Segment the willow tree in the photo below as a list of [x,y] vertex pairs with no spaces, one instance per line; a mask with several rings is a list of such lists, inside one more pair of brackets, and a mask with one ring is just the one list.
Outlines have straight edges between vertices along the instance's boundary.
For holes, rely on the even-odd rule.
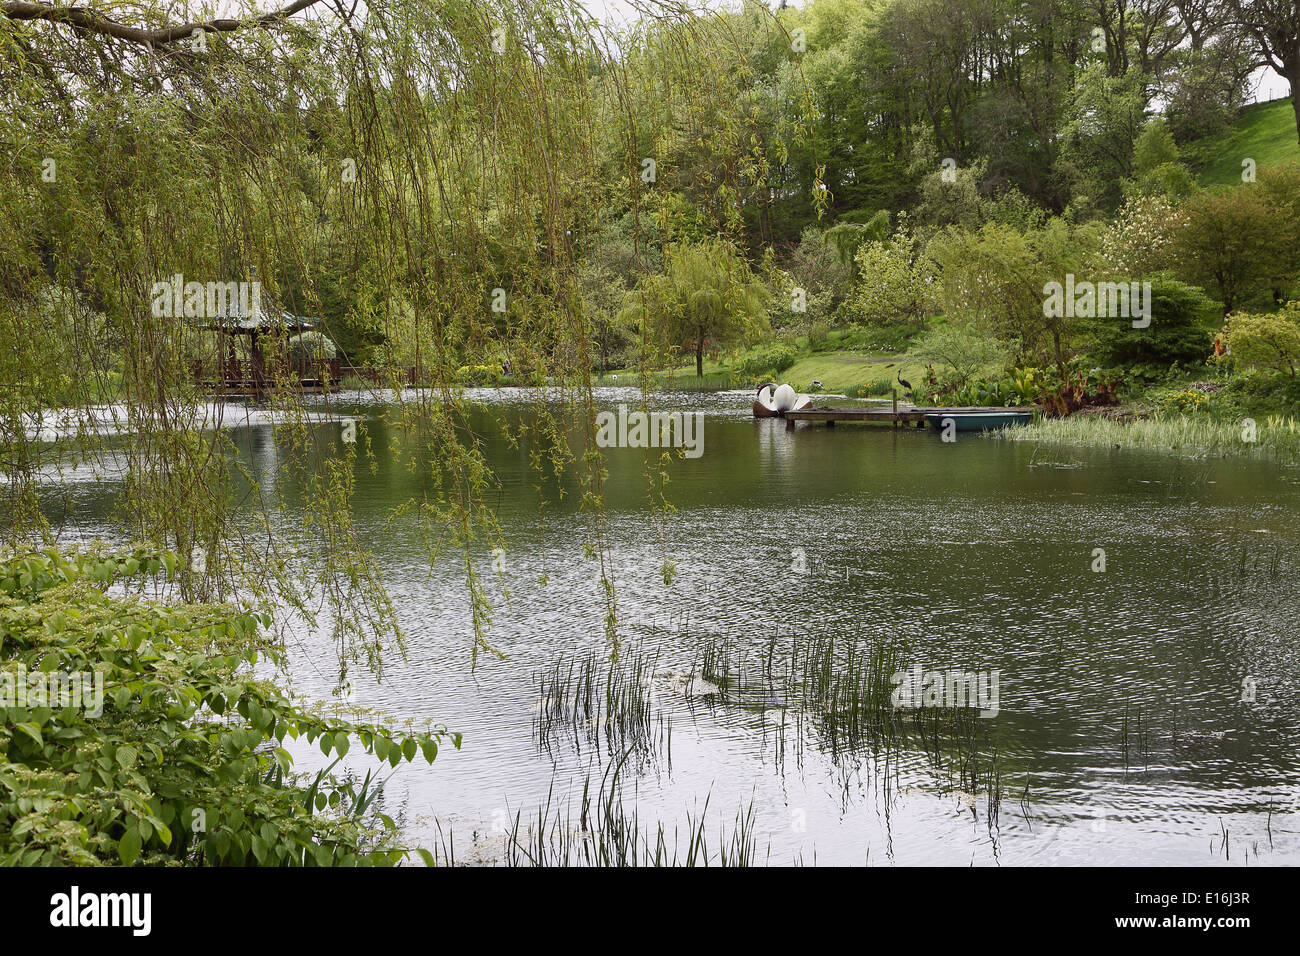
[[668,266],[664,274],[650,276],[629,294],[624,316],[636,321],[645,332],[669,351],[693,351],[697,376],[703,376],[703,357],[707,345],[726,346],[754,340],[769,330],[767,309],[770,293],[731,244],[723,239],[696,243],[685,243],[673,248]]
[[[189,567],[178,584],[184,598],[252,600],[292,618],[321,594],[338,649],[340,682],[359,660],[377,671],[403,638],[375,562],[349,521],[356,457],[373,453],[364,442],[342,448],[310,440],[321,412],[284,380],[271,397],[282,464],[312,496],[305,526],[289,538],[268,519],[269,507],[220,426],[224,408],[196,390],[190,364],[212,352],[212,335],[150,306],[155,282],[175,275],[202,283],[260,282],[264,297],[374,333],[374,357],[395,390],[386,413],[402,436],[398,453],[424,481],[402,513],[419,522],[431,562],[447,547],[459,556],[473,613],[474,653],[487,648],[492,607],[474,559],[503,536],[490,507],[495,479],[475,440],[457,372],[470,358],[499,353],[538,382],[532,458],[539,472],[572,470],[579,478],[588,546],[602,556],[607,628],[616,638],[615,592],[604,556],[601,459],[594,449],[591,340],[578,271],[610,209],[637,215],[658,185],[642,176],[648,157],[669,177],[688,140],[694,169],[713,169],[712,202],[733,209],[764,189],[763,169],[747,154],[748,117],[732,108],[744,58],[721,15],[648,0],[628,30],[603,29],[579,6],[557,0],[301,0],[269,13],[245,3],[176,17],[174,5],[155,0],[90,8],[5,0],[0,8],[0,243],[0,453],[4,501],[0,532],[11,549],[60,540],[46,510],[68,464],[122,462],[119,537],[177,551]],[[419,389],[398,394],[398,364],[414,366]]]

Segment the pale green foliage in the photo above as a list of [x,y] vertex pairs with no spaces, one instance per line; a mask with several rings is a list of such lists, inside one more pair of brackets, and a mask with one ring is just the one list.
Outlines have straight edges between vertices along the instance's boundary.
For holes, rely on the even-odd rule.
[[1071,102],[1069,119],[1063,131],[1062,165],[1071,171],[1081,190],[1081,198],[1110,209],[1119,199],[1121,182],[1131,176],[1134,170],[1134,143],[1147,121],[1146,78],[1135,69],[1118,76],[1110,75],[1105,63],[1098,61],[1086,66],[1077,76]]
[[1299,223],[1292,205],[1277,202],[1262,177],[1259,183],[1206,190],[1195,195],[1180,208],[1187,221],[1178,232],[1175,245],[1176,267],[1183,278],[1216,294],[1222,303],[1225,314],[1237,309],[1263,290],[1274,276],[1295,259]]
[[939,361],[949,370],[949,378],[957,385],[964,385],[972,375],[1005,362],[1012,351],[1004,342],[966,326],[943,324],[924,333],[914,344],[907,355],[910,360],[918,362]]
[[1178,148],[1163,118],[1155,118],[1148,122],[1139,134],[1134,145],[1134,164],[1135,172],[1142,174],[1148,173],[1163,165],[1179,162]]
[[1049,359],[1063,370],[1066,353],[1079,327],[1073,318],[1044,316],[1044,285],[1050,281],[1063,282],[1068,272],[1085,278],[1100,265],[1098,229],[1091,227],[1074,228],[1060,218],[1051,220],[1041,229],[1023,231],[1001,224],[988,224],[974,234],[948,229],[930,242],[929,251],[939,268],[939,281],[935,283],[938,303],[950,322],[960,323],[1013,344],[1019,359]]
[[871,241],[859,246],[856,255],[858,280],[846,304],[846,310],[853,319],[870,324],[883,325],[902,323],[917,325],[924,319],[928,309],[929,286],[934,274],[934,264],[924,251],[921,242],[904,220],[899,226],[892,237],[885,241]]
[[856,275],[856,252],[863,243],[870,241],[883,241],[889,236],[891,224],[891,215],[888,210],[879,210],[865,222],[842,221],[827,229],[823,235],[825,242],[835,249],[841,261],[849,265]]
[[[356,661],[376,670],[404,641],[376,563],[351,522],[357,445],[337,452],[313,439],[318,413],[287,380],[274,393],[279,468],[308,493],[307,521],[288,535],[275,532],[258,481],[248,480],[225,431],[198,427],[208,397],[197,388],[192,362],[214,365],[228,358],[201,323],[151,314],[152,284],[177,274],[204,284],[259,280],[265,297],[295,314],[321,316],[350,359],[371,360],[394,390],[412,378],[421,389],[385,407],[418,490],[403,506],[434,563],[450,549],[463,569],[476,658],[493,615],[476,557],[503,539],[493,511],[496,479],[470,429],[460,368],[506,359],[519,374],[563,386],[560,403],[537,400],[537,430],[553,438],[533,467],[572,474],[579,486],[588,546],[603,550],[602,463],[567,446],[594,414],[588,389],[607,309],[587,309],[578,270],[590,241],[617,215],[637,272],[654,266],[645,237],[668,244],[690,229],[712,235],[756,195],[766,195],[766,152],[780,150],[779,135],[756,136],[730,16],[655,4],[654,15],[615,40],[574,4],[380,2],[355,8],[316,6],[307,15],[251,26],[257,5],[237,0],[221,13],[249,26],[205,35],[206,52],[126,42],[59,22],[0,19],[0,143],[21,144],[0,170],[0,471],[8,477],[0,538],[10,545],[53,541],[39,495],[56,494],[60,467],[106,456],[123,457],[128,477],[114,506],[123,538],[206,558],[204,570],[181,576],[184,597],[207,600],[240,594],[334,630],[341,684]],[[703,290],[688,304],[691,318],[726,329],[735,315],[755,316],[740,280],[719,302]],[[144,0],[118,12],[131,25],[166,26],[180,16],[173,4]],[[105,398],[110,387],[130,442],[92,426],[86,412]],[[64,407],[76,430],[49,442],[30,427],[37,415]],[[658,181],[641,182],[641,159],[658,159]],[[756,6],[747,16],[768,23],[771,14]],[[58,303],[62,313],[46,322],[46,303]],[[657,215],[658,232],[638,224]]]
[[338,353],[336,346],[327,336],[320,332],[314,331],[309,331],[291,337],[288,343],[290,355],[295,358],[310,359],[332,359],[337,357]]
[[1300,364],[1300,300],[1292,300],[1279,312],[1266,314],[1232,313],[1226,318],[1223,333],[1229,355],[1238,362],[1249,367],[1281,371],[1295,378]]
[[698,375],[702,373],[702,360],[706,346],[717,348],[756,340],[770,331],[767,308],[771,295],[729,241],[719,239],[693,244],[677,245],[669,251],[666,273],[645,277],[628,296],[623,316],[642,325],[651,336],[670,349],[675,348],[695,354]]

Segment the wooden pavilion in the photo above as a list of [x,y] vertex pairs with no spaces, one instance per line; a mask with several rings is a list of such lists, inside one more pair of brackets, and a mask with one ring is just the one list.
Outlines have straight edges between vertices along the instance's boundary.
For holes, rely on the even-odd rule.
[[[275,307],[260,307],[250,316],[228,316],[201,320],[200,328],[217,333],[216,366],[202,362],[195,363],[194,375],[201,388],[225,394],[261,396],[287,381],[293,387],[308,391],[333,391],[339,388],[340,366],[339,360],[320,357],[293,356],[288,346],[288,337],[310,331],[319,331],[320,319],[295,315]],[[247,339],[247,359],[241,358],[236,344],[242,339]],[[272,351],[266,347],[273,342],[280,346]]]

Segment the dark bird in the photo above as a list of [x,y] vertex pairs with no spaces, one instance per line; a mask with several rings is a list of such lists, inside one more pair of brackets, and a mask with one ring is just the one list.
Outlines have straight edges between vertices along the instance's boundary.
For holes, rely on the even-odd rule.
[[897,373],[897,379],[899,384],[910,391],[912,388],[912,384],[908,381],[901,378],[901,367]]

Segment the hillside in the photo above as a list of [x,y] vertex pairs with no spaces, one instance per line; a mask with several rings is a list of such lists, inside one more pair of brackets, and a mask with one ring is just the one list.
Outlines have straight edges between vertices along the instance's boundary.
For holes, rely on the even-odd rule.
[[1201,185],[1221,185],[1241,182],[1242,159],[1253,158],[1259,168],[1300,160],[1300,146],[1297,142],[1297,130],[1291,100],[1287,98],[1246,107],[1235,123],[1221,134],[1193,147],[1189,159],[1203,161],[1198,174]]

